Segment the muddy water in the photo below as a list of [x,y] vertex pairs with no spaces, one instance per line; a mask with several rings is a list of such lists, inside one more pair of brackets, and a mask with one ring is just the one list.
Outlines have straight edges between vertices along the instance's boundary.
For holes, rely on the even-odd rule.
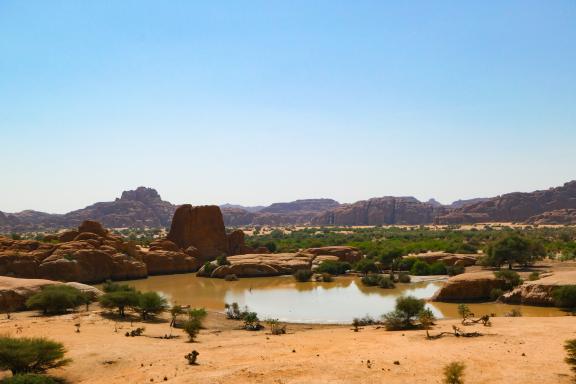
[[[228,282],[223,280],[197,277],[193,274],[155,276],[142,280],[128,282],[139,290],[146,291],[152,290],[162,292],[173,303],[222,311],[225,303],[237,302],[248,307],[259,314],[260,318],[277,318],[284,321],[299,322],[334,323],[349,323],[353,318],[368,315],[378,319],[383,313],[393,310],[396,298],[401,295],[411,295],[421,298],[429,298],[444,283],[440,281],[422,282],[406,284],[397,284],[395,289],[385,289],[363,286],[357,277],[338,277],[331,283],[298,283],[290,276],[262,278],[246,278],[233,282]],[[472,311],[478,315],[491,313],[502,315],[517,307],[524,316],[556,316],[564,314],[555,308],[547,308],[487,303],[469,305]],[[457,305],[445,303],[429,303],[428,306],[438,318],[457,318]]]

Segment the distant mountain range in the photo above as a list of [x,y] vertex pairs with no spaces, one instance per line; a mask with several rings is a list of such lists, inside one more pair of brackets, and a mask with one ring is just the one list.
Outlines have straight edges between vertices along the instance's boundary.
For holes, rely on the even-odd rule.
[[[247,207],[230,204],[221,205],[226,226],[311,224],[316,225],[389,225],[456,224],[492,222],[520,222],[534,224],[576,224],[576,181],[571,181],[560,187],[527,193],[511,193],[491,198],[482,198],[456,201],[449,205],[443,205],[433,199],[422,202],[413,197],[399,197],[389,196],[360,201],[350,204],[341,204],[331,199],[307,199],[261,206]],[[135,190],[122,192],[121,197],[109,202],[101,202],[64,214],[51,214],[29,210],[16,213],[0,213],[0,232],[40,231],[76,227],[83,221],[89,219],[99,221],[106,227],[117,228],[168,227],[177,205],[162,200],[156,189],[140,187]]]

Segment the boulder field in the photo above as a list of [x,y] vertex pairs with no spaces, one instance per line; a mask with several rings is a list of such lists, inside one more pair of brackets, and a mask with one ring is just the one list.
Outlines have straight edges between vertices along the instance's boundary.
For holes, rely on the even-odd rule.
[[263,277],[270,276],[289,275],[301,269],[313,269],[322,262],[329,260],[333,261],[356,262],[362,258],[362,254],[357,248],[344,246],[330,247],[311,248],[295,253],[259,254],[246,254],[227,257],[229,265],[225,265],[217,266],[209,273],[204,265],[198,272],[198,275],[203,276],[217,278],[224,278],[228,275],[235,275],[238,277]]
[[[149,249],[143,249],[131,242],[111,233],[96,221],[85,221],[75,230],[70,230],[54,235],[47,235],[43,242],[31,240],[15,240],[0,236],[0,275],[24,278],[96,283],[108,280],[125,280],[143,278],[149,275],[195,272],[207,261],[213,260],[219,256],[255,252],[244,244],[244,235],[242,231],[235,231],[230,234],[226,234],[220,210],[218,206],[199,206],[183,205],[176,210],[170,231],[166,239],[158,239],[151,243]],[[258,253],[266,252],[259,248]]]

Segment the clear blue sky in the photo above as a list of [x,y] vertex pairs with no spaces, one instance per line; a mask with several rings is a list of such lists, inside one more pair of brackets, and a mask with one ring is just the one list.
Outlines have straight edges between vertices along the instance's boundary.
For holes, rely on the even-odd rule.
[[421,199],[434,197],[442,201],[553,187],[576,177],[576,0],[462,1],[186,1],[104,0],[34,1],[0,0],[0,161],[2,165],[0,210],[10,212],[28,208],[61,213],[99,201],[113,200],[123,190],[143,185],[157,188],[162,196],[171,202],[264,204],[310,197],[332,197],[344,203],[382,195],[413,195]]

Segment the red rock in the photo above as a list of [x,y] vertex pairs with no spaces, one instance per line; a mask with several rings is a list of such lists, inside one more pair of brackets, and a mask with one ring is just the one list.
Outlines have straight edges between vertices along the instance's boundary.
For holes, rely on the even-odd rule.
[[148,274],[151,275],[156,275],[182,273],[194,272],[198,270],[202,264],[202,262],[199,258],[191,256],[183,252],[178,252],[159,250],[144,252],[142,257],[147,266]]
[[78,228],[78,231],[81,233],[87,232],[96,234],[102,237],[106,237],[108,233],[108,231],[104,229],[100,223],[96,221],[89,220],[85,220]]
[[354,263],[362,259],[362,252],[358,248],[347,246],[328,246],[326,247],[310,248],[303,251],[304,253],[308,253],[314,255],[328,255],[337,256],[341,261],[350,263]]

